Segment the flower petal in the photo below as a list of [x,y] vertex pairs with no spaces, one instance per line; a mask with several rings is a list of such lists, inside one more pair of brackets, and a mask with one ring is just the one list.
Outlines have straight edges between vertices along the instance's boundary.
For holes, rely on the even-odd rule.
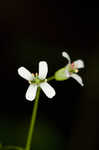
[[68,52],[67,54],[64,50],[64,52],[62,52],[62,56],[66,58],[67,59],[69,64],[71,63],[71,60],[69,54],[68,56]]
[[47,75],[48,71],[48,67],[47,62],[44,61],[40,61],[39,64],[39,75],[40,79],[45,79]]
[[53,98],[54,97],[56,93],[53,87],[47,83],[45,82],[43,83],[41,83],[40,86],[43,91],[48,98]]
[[26,99],[30,101],[34,100],[36,95],[37,89],[37,85],[32,84],[30,85],[29,86],[26,93]]
[[18,74],[23,78],[29,81],[29,80],[33,80],[33,76],[32,76],[31,72],[29,72],[26,68],[22,67],[21,66],[18,70]]
[[77,60],[75,61],[74,62],[74,66],[76,66],[76,68],[80,69],[78,68],[84,68],[84,62],[81,60]]
[[84,86],[84,85],[82,81],[82,78],[78,75],[73,73],[71,76],[73,78],[80,84],[82,85],[80,86]]

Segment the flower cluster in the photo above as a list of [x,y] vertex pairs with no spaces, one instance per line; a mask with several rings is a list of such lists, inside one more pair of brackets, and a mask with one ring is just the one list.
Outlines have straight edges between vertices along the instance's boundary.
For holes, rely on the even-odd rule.
[[[39,87],[40,87],[48,98],[52,98],[54,97],[56,93],[53,87],[48,83],[47,84],[47,79],[46,79],[48,71],[48,67],[47,62],[43,61],[40,61],[39,64],[39,73],[34,74],[29,71],[25,68],[24,67],[20,67],[18,70],[18,74],[23,78],[27,80],[29,83],[30,84],[26,93],[26,99],[30,101],[34,100],[36,95],[37,89]],[[84,68],[84,62],[81,60],[80,59],[75,61],[71,63],[71,61],[70,57],[66,52],[62,52],[62,56],[66,58],[68,61],[67,65],[64,67],[55,72],[54,77],[54,79],[58,81],[62,81],[70,78],[71,76],[74,79],[82,86],[84,85],[82,81],[82,78],[78,75],[77,74],[80,68]]]

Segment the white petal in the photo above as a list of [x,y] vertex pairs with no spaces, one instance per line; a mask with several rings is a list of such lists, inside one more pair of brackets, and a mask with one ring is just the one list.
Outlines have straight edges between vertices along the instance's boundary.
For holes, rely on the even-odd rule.
[[26,93],[26,99],[30,101],[34,100],[36,95],[37,87],[37,85],[32,84],[30,85],[29,86]]
[[48,71],[48,66],[46,62],[44,61],[40,61],[39,64],[39,75],[40,79],[45,79],[47,75]]
[[81,86],[85,86],[84,85],[82,81],[82,78],[80,76],[76,74],[72,74],[71,77],[75,79],[80,85],[81,83]]
[[62,52],[62,56],[66,58],[67,59],[69,64],[71,63],[71,60],[69,54],[68,56],[68,52],[67,54],[64,50],[64,52]]
[[43,91],[48,98],[53,98],[54,97],[56,93],[53,87],[47,83],[45,82],[46,83],[41,83],[40,86]]
[[80,69],[78,68],[84,68],[84,62],[81,60],[77,60],[75,61],[74,62],[74,66],[76,66],[76,68]]
[[32,76],[31,72],[29,72],[26,68],[22,67],[21,66],[18,70],[18,74],[23,78],[29,81],[29,80],[33,80],[33,76]]

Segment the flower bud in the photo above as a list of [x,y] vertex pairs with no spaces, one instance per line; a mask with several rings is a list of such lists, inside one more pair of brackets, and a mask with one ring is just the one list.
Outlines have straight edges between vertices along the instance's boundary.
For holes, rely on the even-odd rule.
[[65,67],[63,68],[62,68],[55,72],[55,80],[59,81],[63,81],[69,78],[67,77],[66,76],[66,67]]

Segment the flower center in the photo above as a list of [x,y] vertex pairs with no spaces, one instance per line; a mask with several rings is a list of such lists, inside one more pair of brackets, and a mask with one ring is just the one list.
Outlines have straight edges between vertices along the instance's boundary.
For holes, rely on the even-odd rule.
[[73,65],[75,64],[73,63],[69,65],[69,69],[68,69],[71,75],[73,73],[78,73],[79,70],[78,70],[77,66]]
[[37,84],[38,85],[46,80],[46,79],[43,80],[39,78],[39,74],[37,73],[33,74],[32,72],[33,80],[29,81],[30,84]]

